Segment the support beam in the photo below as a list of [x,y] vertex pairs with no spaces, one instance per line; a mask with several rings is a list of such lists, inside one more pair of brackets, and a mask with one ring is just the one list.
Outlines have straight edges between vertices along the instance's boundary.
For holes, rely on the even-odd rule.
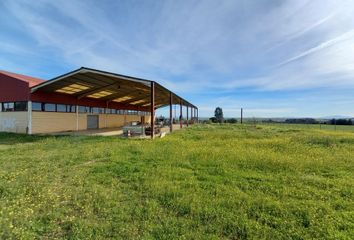
[[197,121],[199,124],[199,108],[197,108]]
[[189,125],[189,108],[187,104],[186,109],[186,114],[187,124],[187,128]]
[[197,108],[194,108],[194,114],[195,122],[198,123],[197,114]]
[[183,118],[182,103],[180,100],[180,128],[184,127],[183,126],[182,120]]
[[173,130],[173,119],[172,114],[173,116],[172,112],[172,108],[173,100],[172,92],[170,92],[170,103],[169,101],[170,106],[168,107],[170,107],[169,111],[170,109],[170,115],[169,113],[170,117],[170,132],[174,131]]
[[76,104],[76,131],[79,131],[79,106],[80,105]]
[[154,127],[155,127],[154,121],[155,119],[155,83],[153,80],[151,83],[151,94],[150,92],[151,98],[150,104],[151,110],[150,108],[151,114],[151,139],[154,139],[155,131]]
[[195,121],[195,109],[193,106],[192,111],[191,115],[193,115],[191,117],[193,125]]
[[191,124],[193,124],[193,113],[194,109],[195,108],[191,107]]

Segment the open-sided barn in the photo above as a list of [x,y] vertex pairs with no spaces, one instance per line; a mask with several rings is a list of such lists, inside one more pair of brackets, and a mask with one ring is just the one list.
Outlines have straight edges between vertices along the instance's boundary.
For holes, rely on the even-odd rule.
[[[172,119],[172,105],[180,104],[180,110],[184,105],[187,109],[187,120],[197,118],[198,110],[196,106],[154,81],[143,79],[83,67],[47,81],[36,78],[4,71],[0,71],[0,131],[34,134],[45,133],[119,127],[133,121],[149,124],[154,129],[155,110],[162,107],[170,106],[170,119]],[[172,120],[170,126],[172,131]]]

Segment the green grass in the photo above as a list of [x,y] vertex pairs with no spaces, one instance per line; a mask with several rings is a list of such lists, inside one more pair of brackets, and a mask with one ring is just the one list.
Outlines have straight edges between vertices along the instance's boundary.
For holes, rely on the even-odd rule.
[[177,132],[162,139],[150,140],[130,140],[111,137],[77,137],[25,136],[10,134],[0,134],[0,239],[194,239],[354,239],[354,233],[354,134],[350,132],[298,128],[290,126],[260,125],[256,127],[244,125],[199,125]]

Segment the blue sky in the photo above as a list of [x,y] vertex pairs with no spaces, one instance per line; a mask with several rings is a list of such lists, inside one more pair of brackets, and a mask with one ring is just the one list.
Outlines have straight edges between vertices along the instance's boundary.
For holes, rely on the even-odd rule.
[[354,1],[350,0],[333,1],[321,0],[267,0],[224,0],[218,1],[210,0],[160,1],[156,0],[102,1],[41,1],[0,0],[0,69],[26,74],[33,76],[49,79],[82,66],[90,67],[155,80],[199,106],[201,116],[211,116],[216,106],[223,107],[225,117],[239,116],[239,108],[244,107],[246,117],[317,117],[333,115],[354,116]]

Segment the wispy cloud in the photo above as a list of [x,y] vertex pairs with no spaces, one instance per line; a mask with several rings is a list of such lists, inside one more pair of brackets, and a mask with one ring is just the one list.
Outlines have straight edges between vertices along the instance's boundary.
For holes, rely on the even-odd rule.
[[[315,90],[321,88],[354,89],[354,22],[351,18],[354,14],[354,1],[313,0],[279,1],[193,1],[144,1],[139,3],[128,1],[107,1],[99,2],[91,0],[83,1],[15,1],[5,0],[0,3],[0,29],[3,34],[0,37],[0,53],[7,57],[0,60],[5,67],[14,68],[18,59],[9,60],[9,56],[15,53],[25,59],[31,59],[28,64],[17,64],[16,70],[20,68],[28,68],[23,71],[33,72],[36,64],[47,66],[51,61],[61,65],[59,69],[51,68],[56,73],[61,70],[85,66],[123,73],[156,80],[183,95],[188,94],[192,100],[199,101],[197,97],[206,92],[211,96],[216,92],[221,96],[227,96],[234,100],[243,98],[236,93],[245,89],[249,92],[268,93],[270,98],[281,91]],[[271,102],[270,105],[261,105],[265,109],[272,109]],[[205,102],[209,102],[208,94],[203,96]],[[279,106],[285,114],[287,107]]]
[[351,40],[354,39],[354,29],[344,33],[339,36],[324,42],[301,53],[294,57],[292,57],[289,59],[280,63],[278,66],[281,66],[292,62],[300,59],[309,55],[325,49],[334,45],[340,43],[349,39]]

